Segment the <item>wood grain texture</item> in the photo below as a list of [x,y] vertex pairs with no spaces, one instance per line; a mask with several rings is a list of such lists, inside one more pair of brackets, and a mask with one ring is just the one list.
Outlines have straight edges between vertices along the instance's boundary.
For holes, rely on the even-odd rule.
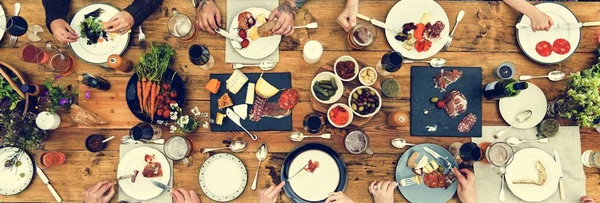
[[[50,138],[45,142],[47,150],[58,150],[66,153],[67,161],[64,166],[45,170],[55,188],[66,202],[81,202],[83,191],[97,181],[116,178],[119,145],[116,140],[109,143],[107,149],[100,153],[91,153],[85,150],[84,141],[87,135],[96,133],[119,138],[129,133],[127,129],[137,123],[127,108],[123,97],[125,85],[131,74],[107,71],[79,60],[76,65],[78,73],[59,79],[58,84],[73,84],[82,93],[89,89],[76,81],[76,74],[88,73],[107,78],[114,88],[105,92],[90,88],[91,98],[79,97],[78,104],[119,126],[114,129],[104,128],[78,128],[65,112],[61,112],[62,123],[60,128],[50,133]],[[538,65],[521,53],[516,41],[514,25],[522,15],[501,2],[453,1],[438,1],[446,11],[452,27],[458,10],[465,10],[466,14],[456,31],[450,50],[441,52],[435,56],[448,60],[448,66],[474,66],[483,68],[483,84],[495,80],[492,76],[493,69],[503,61],[516,63],[518,74],[541,75],[556,69],[568,72],[574,72],[589,67],[598,60],[592,52],[598,47],[597,37],[600,27],[583,28],[581,42],[573,57],[558,65]],[[349,55],[372,67],[390,47],[385,40],[384,31],[378,28],[377,39],[373,45],[362,51],[352,51],[345,39],[347,33],[336,23],[337,16],[344,7],[344,0],[311,0],[298,13],[296,24],[301,25],[314,21],[319,22],[319,28],[310,30],[298,29],[292,36],[283,38],[280,47],[280,61],[275,70],[290,71],[293,76],[292,86],[300,92],[300,102],[293,112],[293,130],[302,131],[302,118],[313,110],[310,101],[310,83],[316,71],[330,61],[342,55]],[[454,142],[466,142],[469,138],[410,137],[408,128],[393,128],[386,124],[387,114],[400,110],[408,111],[410,92],[410,65],[404,65],[400,71],[386,78],[394,78],[400,82],[402,89],[400,96],[393,99],[385,98],[381,112],[360,128],[369,134],[374,155],[351,155],[343,147],[343,135],[352,128],[342,130],[329,128],[324,130],[333,133],[333,140],[306,140],[320,142],[330,146],[341,154],[348,167],[349,183],[346,192],[356,203],[373,202],[366,188],[372,180],[393,180],[396,162],[405,150],[395,149],[389,144],[393,138],[401,137],[412,143],[432,143],[447,147]],[[217,63],[210,72],[194,67],[186,57],[189,44],[178,40],[169,35],[166,28],[168,17],[157,10],[143,25],[148,42],[167,43],[177,49],[177,57],[171,67],[185,77],[187,93],[186,111],[197,105],[204,112],[209,111],[209,93],[203,88],[212,73],[231,73],[231,65],[225,63],[225,41],[222,37],[201,32],[193,43],[208,45]],[[263,142],[267,143],[271,153],[260,169],[259,189],[279,181],[281,165],[287,153],[300,144],[289,140],[289,132],[258,132],[259,141],[249,143],[248,150],[238,154],[252,176],[258,164],[253,152]],[[208,129],[201,129],[195,133],[186,135],[194,141],[193,166],[185,167],[180,163],[175,164],[175,186],[193,190],[200,194],[203,202],[211,202],[199,189],[198,172],[201,165],[210,155],[199,154],[200,148],[221,146],[223,141],[237,139],[250,141],[244,132],[211,133]],[[40,83],[52,75],[39,70],[35,64],[21,62],[17,56],[17,48],[6,48],[9,36],[5,35],[0,44],[0,60],[12,65],[27,75],[29,81]],[[15,196],[0,196],[0,202],[54,202],[53,198],[39,178],[35,178],[27,190]],[[362,0],[358,12],[382,21],[397,0]],[[600,2],[568,2],[563,4],[570,8],[581,21],[598,21]],[[46,25],[42,6],[38,0],[20,0],[22,7],[21,15],[31,24]],[[306,64],[302,59],[303,44],[309,40],[319,40],[325,49],[322,59],[316,64]],[[496,102],[483,100],[483,125],[507,125],[500,116]],[[588,195],[600,200],[600,174],[598,169],[585,168]],[[550,100],[557,98],[564,89],[565,81],[553,83],[547,80],[534,80]],[[599,150],[600,137],[594,129],[581,129],[582,150]],[[132,34],[129,47],[123,56],[136,62],[145,51],[138,45],[136,29]],[[189,1],[165,0],[164,5],[169,10],[174,7],[191,17],[195,15]],[[69,15],[71,18],[77,10],[96,1],[92,0],[79,0],[72,3]],[[247,189],[236,202],[256,202],[257,193]],[[7,13],[13,13],[14,0],[0,1]],[[47,41],[56,42],[46,29],[43,40],[35,44],[41,47]],[[226,20],[226,0],[217,0],[217,5]],[[126,7],[130,1],[107,1],[120,8]],[[396,202],[406,202],[399,192],[395,192]],[[258,68],[244,68],[243,72],[261,72]],[[19,37],[18,46],[28,42],[27,37]],[[291,202],[284,193],[278,202]],[[573,123],[562,119],[561,124],[568,125]],[[65,45],[60,45],[67,53],[69,48]],[[164,137],[168,138],[174,134],[165,133]],[[449,202],[459,202],[456,197]]]

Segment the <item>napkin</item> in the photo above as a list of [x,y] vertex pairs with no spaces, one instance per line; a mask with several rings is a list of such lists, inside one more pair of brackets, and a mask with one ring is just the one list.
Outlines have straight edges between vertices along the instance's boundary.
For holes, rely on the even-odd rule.
[[[158,150],[164,154],[164,145],[152,144],[120,144],[120,159],[122,159],[127,153],[133,149],[140,147],[147,147],[152,148]],[[172,198],[168,191],[164,191],[158,196],[152,199],[141,202],[145,203],[173,203]],[[130,197],[119,187],[118,196],[118,201],[139,202],[139,201],[134,199]],[[172,188],[173,186],[173,160],[166,158],[169,163],[169,167],[171,167],[171,177],[168,185]]]
[[[237,14],[242,11],[248,8],[253,7],[257,7],[264,8],[270,11],[278,7],[279,0],[255,0],[249,1],[246,0],[242,1],[227,1],[227,18],[228,26],[231,25],[232,21],[237,19]],[[242,56],[236,51],[234,49],[228,39],[223,38],[226,42],[226,48],[225,59],[226,63],[234,63],[253,64],[257,64],[263,61],[279,62],[279,48],[270,55],[262,59],[249,59]],[[226,30],[230,29],[227,26]],[[227,31],[231,33],[231,30]]]
[[[560,199],[558,187],[554,194],[543,202],[578,202],[579,198],[586,194],[586,179],[582,164],[580,160],[581,152],[580,129],[576,126],[561,126],[560,132],[554,137],[549,138],[549,143],[540,143],[536,141],[531,141],[512,148],[517,152],[522,149],[529,148],[537,148],[542,150],[554,157],[553,152],[556,149],[559,153],[562,165],[563,174],[564,190],[567,198],[564,201]],[[474,167],[476,178],[476,185],[478,193],[478,202],[498,202],[498,196],[500,189],[500,176],[493,171],[489,164],[475,163]],[[513,128],[507,131],[500,140],[504,141],[509,137],[519,137],[525,139],[536,139],[537,130],[534,128],[522,130]],[[487,141],[494,142],[493,134],[507,127],[505,126],[483,126],[483,136],[480,138],[472,138],[473,142],[478,143]],[[505,184],[506,202],[525,202],[515,196]]]

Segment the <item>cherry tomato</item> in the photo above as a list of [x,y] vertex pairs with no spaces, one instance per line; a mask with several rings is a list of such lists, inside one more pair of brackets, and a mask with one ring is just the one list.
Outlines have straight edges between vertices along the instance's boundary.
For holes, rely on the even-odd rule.
[[249,46],[249,40],[247,39],[243,39],[243,41],[241,43],[242,48],[245,48]]
[[247,34],[246,30],[240,29],[238,33],[239,37],[243,38],[241,39],[245,39],[247,38]]

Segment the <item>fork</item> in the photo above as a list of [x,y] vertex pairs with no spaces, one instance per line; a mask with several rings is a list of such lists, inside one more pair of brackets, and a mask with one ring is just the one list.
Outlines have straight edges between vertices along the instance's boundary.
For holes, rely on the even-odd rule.
[[462,10],[460,10],[457,16],[455,24],[453,29],[449,36],[449,38],[447,42],[444,46],[444,48],[446,51],[449,47],[452,41],[453,36],[456,28],[464,16],[465,12]]
[[[10,38],[8,47],[11,48],[15,47],[18,37],[16,36],[11,36]],[[15,14],[13,15],[17,16],[19,15],[21,8],[21,4],[18,2],[17,1],[14,5],[15,9]]]
[[399,183],[400,186],[404,187],[414,185],[418,185],[422,183],[422,177],[420,176],[413,176],[415,177],[401,179]]
[[138,34],[140,46],[144,48],[146,47],[146,37],[142,30],[142,25],[140,25],[139,28],[139,36]]

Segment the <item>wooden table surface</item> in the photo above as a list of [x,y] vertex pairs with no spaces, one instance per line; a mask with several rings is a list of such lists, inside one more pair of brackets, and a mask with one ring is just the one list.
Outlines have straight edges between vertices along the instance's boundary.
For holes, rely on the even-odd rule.
[[[440,52],[435,56],[447,59],[450,66],[478,66],[484,69],[484,84],[493,81],[492,70],[503,61],[511,61],[515,63],[520,74],[542,75],[556,69],[571,72],[578,71],[591,66],[597,61],[593,52],[598,46],[596,38],[600,31],[598,27],[582,29],[581,43],[573,57],[561,64],[548,66],[536,64],[521,53],[516,41],[514,26],[521,14],[501,2],[449,1],[439,1],[440,5],[445,9],[452,25],[459,10],[465,10],[466,15],[456,31],[450,50]],[[385,39],[383,30],[379,29],[376,42],[364,51],[352,51],[345,39],[346,33],[335,20],[345,4],[343,0],[310,0],[298,13],[296,24],[300,25],[312,20],[319,22],[319,28],[314,30],[296,30],[292,36],[283,38],[280,47],[280,62],[274,71],[279,72],[290,71],[293,75],[293,85],[300,93],[301,101],[293,111],[293,129],[302,131],[302,117],[311,112],[309,83],[317,69],[325,63],[342,55],[350,55],[373,66],[385,52],[391,50]],[[344,130],[334,130],[333,140],[319,141],[332,147],[341,154],[348,168],[348,184],[345,192],[356,202],[371,202],[372,198],[366,189],[370,182],[377,180],[393,180],[396,162],[405,150],[393,148],[389,143],[393,138],[402,137],[412,143],[432,143],[447,147],[454,142],[468,142],[467,138],[411,137],[408,128],[395,128],[388,126],[385,119],[389,113],[400,110],[409,111],[410,66],[406,65],[392,76],[403,86],[401,96],[396,99],[385,99],[381,112],[362,128],[371,138],[371,147],[375,153],[373,156],[348,154],[343,145]],[[89,186],[101,180],[114,179],[119,159],[119,141],[110,142],[106,150],[100,153],[89,153],[84,146],[84,140],[88,135],[96,133],[119,138],[128,133],[128,128],[139,121],[134,120],[124,121],[122,128],[113,129],[99,128],[78,128],[66,113],[61,113],[63,121],[59,129],[52,131],[49,139],[45,142],[47,150],[58,150],[66,154],[66,165],[45,170],[53,185],[64,200],[68,202],[82,201],[82,192]],[[249,189],[257,164],[255,151],[262,142],[269,144],[270,155],[261,165],[258,187],[263,188],[279,181],[281,165],[287,154],[300,144],[288,140],[289,132],[258,132],[260,140],[252,142],[245,133],[211,133],[206,129],[201,129],[197,132],[186,136],[194,141],[193,165],[188,168],[176,162],[174,168],[174,186],[195,190],[201,196],[202,202],[211,202],[200,190],[198,182],[198,169],[210,155],[198,153],[200,148],[220,146],[223,140],[241,139],[249,142],[248,150],[235,155],[242,159],[248,170],[250,177],[247,187]],[[193,67],[186,55],[190,44],[180,42],[169,35],[166,26],[168,18],[157,10],[143,25],[148,42],[168,43],[177,50],[177,58],[172,67],[185,77],[187,88],[186,108],[197,106],[203,111],[208,111],[209,93],[203,88],[209,78],[210,73],[231,73],[231,65],[224,63],[225,41],[222,37],[203,33],[198,36],[194,43],[207,45],[215,57],[216,65],[210,72]],[[131,116],[123,101],[116,100],[122,97],[125,82],[131,74],[107,71],[79,60],[77,64],[77,73],[91,73],[108,79],[115,87],[107,92],[93,91],[90,99],[78,99],[81,106],[102,106],[90,110],[102,116]],[[38,69],[35,65],[22,62],[17,58],[17,48],[7,48],[8,36],[3,36],[0,52],[0,60],[7,62],[25,73],[32,82],[41,83],[49,74]],[[13,196],[0,196],[0,202],[53,202],[54,198],[36,176],[31,185],[20,194]],[[360,4],[360,13],[383,21],[390,8],[395,4],[396,0],[363,0]],[[580,21],[597,21],[599,14],[600,2],[575,2],[563,4],[572,10]],[[40,24],[45,28],[44,10],[39,0],[21,0],[22,7],[21,14],[31,24]],[[318,40],[323,44],[325,51],[320,62],[311,66],[302,60],[302,47],[309,40]],[[497,102],[483,100],[483,125],[507,125],[499,114]],[[600,200],[599,174],[597,169],[585,168],[588,195]],[[557,98],[564,88],[565,82],[552,83],[546,80],[532,81],[543,90],[549,101]],[[592,129],[581,129],[582,150],[599,150],[600,135]],[[131,43],[124,56],[136,62],[144,50],[138,46],[137,32],[133,31]],[[194,17],[194,10],[188,1],[165,0],[164,5],[170,9],[175,7],[181,12]],[[88,89],[76,81],[76,73],[58,80],[60,84],[74,84],[82,92]],[[248,189],[234,202],[256,202],[257,193]],[[80,8],[96,1],[90,0],[79,0],[72,3],[70,10],[70,17]],[[13,13],[14,0],[0,1],[7,13]],[[217,3],[224,19],[226,14],[226,0],[218,0]],[[129,1],[108,1],[121,9],[126,7]],[[42,46],[45,41],[56,42],[47,31],[43,40],[35,45]],[[28,42],[27,37],[19,37],[18,46]],[[399,192],[395,192],[396,201],[406,201]],[[258,68],[248,68],[243,72],[260,72]],[[283,193],[280,202],[292,202]],[[178,68],[185,65],[189,67],[186,72]],[[173,136],[165,130],[164,138]],[[450,202],[459,201],[455,196]],[[563,120],[563,124],[571,124]]]

